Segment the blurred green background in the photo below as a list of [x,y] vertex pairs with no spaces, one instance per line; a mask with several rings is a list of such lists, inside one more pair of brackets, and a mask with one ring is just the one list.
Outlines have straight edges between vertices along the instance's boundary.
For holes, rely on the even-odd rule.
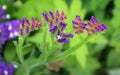
[[[119,27],[120,29],[120,0],[16,0],[12,2],[11,1],[1,0],[1,4],[6,4],[7,6],[7,10],[5,11],[11,15],[11,20],[14,19],[20,19],[20,20],[24,17],[31,19],[31,17],[40,18],[42,22],[42,19],[43,21],[41,13],[43,12],[47,12],[50,10],[54,11],[55,12],[57,10],[62,11],[63,9],[68,16],[68,20],[65,21],[68,23],[67,32],[73,32],[72,27],[72,22],[71,22],[75,17],[76,14],[80,15],[83,20],[86,21],[90,20],[91,15],[92,16],[94,16],[100,21],[98,22],[103,23],[107,25],[108,29],[107,31],[99,35],[96,35],[96,37],[92,38],[89,42],[77,51],[70,56],[65,59],[62,67],[57,66],[60,70],[57,72],[48,68],[47,67],[43,67],[42,70],[40,69],[37,70],[44,74],[40,74],[43,75],[120,75],[120,31]],[[15,51],[11,48],[9,46],[11,45],[6,45],[4,52],[4,56],[7,61],[12,60],[13,60],[14,54]],[[41,36],[39,31],[36,33],[35,33],[28,38],[27,39],[32,42],[37,43],[41,42],[40,37]],[[66,50],[68,46],[69,45],[65,45],[62,50]],[[33,75],[40,75],[39,73],[35,72],[36,74]],[[74,42],[72,43],[70,43],[70,45],[72,44],[78,40],[74,40]],[[53,65],[52,67],[55,69],[56,69]],[[10,56],[9,54],[10,52],[11,54]],[[81,38],[76,38],[79,39]]]

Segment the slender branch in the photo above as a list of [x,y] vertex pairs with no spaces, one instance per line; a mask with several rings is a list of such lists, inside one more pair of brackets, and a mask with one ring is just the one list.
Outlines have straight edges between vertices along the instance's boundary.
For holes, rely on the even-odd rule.
[[65,58],[77,50],[78,48],[83,46],[93,35],[89,36],[91,37],[87,37],[80,43],[79,43],[72,47],[67,50],[61,54],[55,57],[49,59],[48,62],[55,62]]

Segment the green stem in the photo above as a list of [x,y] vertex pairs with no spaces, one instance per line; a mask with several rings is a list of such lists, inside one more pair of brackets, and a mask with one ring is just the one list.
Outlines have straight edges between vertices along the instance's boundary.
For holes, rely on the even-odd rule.
[[74,52],[79,48],[85,44],[93,35],[89,36],[91,37],[87,37],[80,43],[79,43],[72,47],[67,50],[61,54],[55,57],[49,59],[48,62],[55,62],[65,58]]
[[15,40],[14,43],[15,47],[16,45],[16,52],[20,62],[24,68],[24,57],[22,51],[23,47],[22,46],[24,41],[23,38],[19,37],[18,40],[18,44]]

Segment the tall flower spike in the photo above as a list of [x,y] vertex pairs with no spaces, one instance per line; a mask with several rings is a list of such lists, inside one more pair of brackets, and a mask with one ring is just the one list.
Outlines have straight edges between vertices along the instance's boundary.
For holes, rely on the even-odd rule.
[[65,29],[67,25],[64,21],[66,18],[67,20],[67,17],[64,12],[63,10],[61,13],[57,10],[55,14],[51,11],[50,10],[48,16],[46,13],[42,13],[44,19],[49,25],[49,32],[55,35],[58,42],[63,43],[67,43],[68,41],[67,37],[68,37],[72,38],[73,36],[73,34],[67,34],[65,33]]
[[34,30],[39,29],[42,25],[42,24],[39,19],[36,19],[32,18],[31,23],[27,18],[23,18],[22,20],[22,24],[20,29],[19,32],[21,36],[22,34],[22,36],[29,33],[30,32]]
[[76,34],[79,34],[83,32],[86,27],[86,24],[83,22],[82,21],[80,17],[81,16],[76,15],[75,20],[72,20],[73,27],[75,31]]
[[86,26],[86,30],[88,34],[89,37],[92,33],[94,33],[101,32],[107,30],[107,28],[105,24],[100,24],[97,19],[96,19],[93,15],[88,23],[87,28]]

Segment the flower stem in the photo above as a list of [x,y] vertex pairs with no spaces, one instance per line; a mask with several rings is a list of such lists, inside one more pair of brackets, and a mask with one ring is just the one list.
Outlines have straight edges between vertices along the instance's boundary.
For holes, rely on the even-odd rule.
[[25,65],[24,64],[24,57],[22,51],[23,47],[22,46],[24,42],[24,39],[21,37],[18,38],[18,44],[17,41],[14,41],[14,44],[16,48],[16,52],[20,62],[24,68]]
[[89,36],[91,37],[87,37],[80,43],[82,44],[79,43],[72,47],[67,50],[61,54],[55,57],[49,59],[48,62],[55,62],[65,58],[77,50],[78,48],[83,46],[93,35]]

